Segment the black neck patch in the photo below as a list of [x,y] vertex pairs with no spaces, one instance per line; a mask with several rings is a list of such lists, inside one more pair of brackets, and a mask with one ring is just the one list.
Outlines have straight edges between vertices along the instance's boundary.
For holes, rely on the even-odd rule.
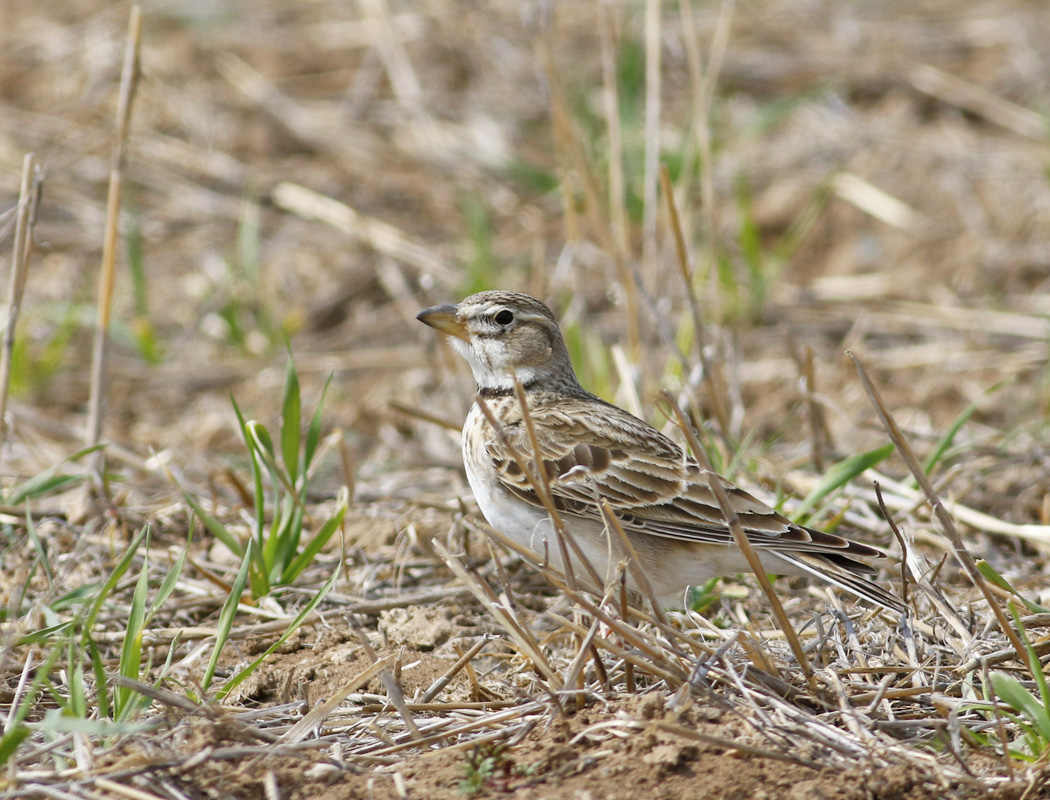
[[[508,387],[479,387],[477,395],[483,399],[487,400],[515,396],[515,390],[513,386]],[[521,385],[526,392],[539,384],[539,378],[528,381]]]

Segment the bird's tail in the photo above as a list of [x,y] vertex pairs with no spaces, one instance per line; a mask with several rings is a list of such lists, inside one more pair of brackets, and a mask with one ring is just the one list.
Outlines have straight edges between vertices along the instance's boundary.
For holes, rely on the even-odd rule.
[[788,553],[782,551],[774,552],[767,551],[769,555],[774,555],[800,570],[848,592],[861,599],[893,612],[907,614],[908,608],[900,598],[876,584],[864,575],[874,572],[872,568],[868,565],[839,554],[823,554],[794,552]]

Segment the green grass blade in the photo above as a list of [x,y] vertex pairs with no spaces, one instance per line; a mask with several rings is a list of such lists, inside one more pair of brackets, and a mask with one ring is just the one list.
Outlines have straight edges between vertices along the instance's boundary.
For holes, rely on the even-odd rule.
[[97,445],[82,450],[50,468],[38,474],[21,484],[12,488],[8,494],[0,495],[5,505],[16,506],[21,505],[30,499],[37,498],[59,490],[84,480],[85,475],[70,475],[58,474],[59,468],[105,446]]
[[67,592],[49,604],[50,609],[56,613],[56,614],[73,606],[80,605],[93,597],[95,592],[100,588],[102,582],[92,582],[71,590]]
[[180,492],[184,500],[193,512],[201,521],[210,533],[238,557],[243,557],[244,549],[239,540],[216,518],[210,514],[184,489],[180,488]]
[[10,496],[5,499],[5,505],[17,506],[30,499],[40,497],[60,490],[84,480],[85,476],[81,475],[61,475],[55,474],[49,470],[33,477],[15,488]]
[[301,419],[301,401],[300,386],[293,358],[289,350],[281,415],[281,448],[284,466],[293,486],[299,486],[299,451],[301,435],[300,429]]
[[262,550],[262,560],[270,580],[275,581],[281,570],[277,566],[281,551],[286,548],[294,515],[294,504],[287,494],[281,501]]
[[66,640],[66,668],[68,677],[67,682],[69,693],[68,702],[66,709],[75,716],[82,717],[87,716],[87,693],[84,681],[82,647],[78,647],[78,642],[75,636],[68,636]]
[[31,512],[27,501],[25,511],[26,533],[37,555],[39,561],[44,570],[48,585],[48,595],[53,589],[54,579],[53,572],[51,568],[46,549],[37,535]]
[[253,294],[259,293],[259,286],[261,263],[260,245],[261,241],[261,213],[257,191],[250,187],[245,193],[241,207],[241,212],[237,232],[237,263],[242,279]]
[[109,577],[98,593],[86,617],[83,630],[85,634],[89,634],[105,601],[130,565],[138,549],[149,533],[150,527],[147,523],[140,531],[128,546],[122,558],[114,568]]
[[265,525],[265,488],[263,484],[261,469],[258,458],[256,444],[249,427],[249,423],[245,419],[235,399],[231,394],[231,401],[249,454],[252,471],[255,519],[255,528],[253,532],[259,546],[263,544]]
[[[147,556],[144,560],[135,589],[124,637],[120,651],[118,671],[121,676],[138,680],[142,654],[142,638],[146,616],[149,564],[147,543]],[[115,718],[126,720],[134,698],[132,690],[125,687],[118,687],[115,693]]]
[[269,471],[274,492],[275,502],[279,500],[281,487],[294,496],[296,492],[293,480],[278,464],[271,435],[266,427],[254,420],[250,420],[247,424],[249,434],[256,447],[256,452]]
[[995,671],[990,676],[994,690],[1002,701],[1021,714],[1034,726],[1045,741],[1050,741],[1050,719],[1047,715],[1047,711],[1040,704],[1033,694],[1027,691],[1019,681],[1006,673]]
[[881,447],[849,457],[830,467],[814,489],[794,511],[792,517],[796,520],[802,519],[825,497],[832,492],[844,486],[860,474],[884,460],[894,451],[894,444],[888,444]]
[[160,359],[154,327],[150,317],[146,277],[146,271],[143,254],[143,239],[138,213],[132,213],[129,217],[129,224],[125,235],[126,259],[131,277],[135,312],[129,324],[130,333],[136,344],[143,359],[152,364],[158,363]]
[[248,577],[249,568],[254,558],[254,543],[250,541],[230,593],[220,612],[217,627],[216,642],[202,682],[203,691],[207,691],[213,679],[221,652],[229,636]]
[[[177,582],[181,576],[185,561],[187,557],[190,542],[187,543],[174,563],[170,568],[162,584],[158,590],[150,606],[147,617],[151,618],[159,611],[173,591]],[[192,538],[192,526],[190,536]]]
[[260,453],[268,465],[276,465],[276,460],[274,447],[272,438],[267,428],[256,420],[249,420],[246,425],[247,432],[251,439],[249,444],[254,446]]
[[275,651],[295,632],[334,586],[341,570],[337,568],[311,601],[301,611],[278,640],[249,665],[238,673],[216,693],[216,699],[220,701],[255,671],[265,658]]
[[460,199],[460,209],[467,229],[467,237],[471,244],[470,255],[465,265],[466,285],[463,289],[463,294],[470,294],[492,288],[493,267],[497,261],[492,248],[493,230],[491,215],[483,199],[474,193],[469,194],[463,193]]
[[283,583],[291,583],[311,564],[314,559],[341,525],[347,510],[347,505],[345,501],[339,507],[336,512],[322,527],[300,554],[289,565],[280,578]]
[[[928,455],[923,464],[924,471],[929,475],[953,443],[955,438],[959,431],[969,420],[978,408],[978,403],[976,401],[969,404],[957,418],[941,438],[932,452]],[[994,385],[983,393],[981,400],[996,392],[1009,381],[1005,380]],[[918,485],[913,481],[912,486]]]
[[86,649],[91,659],[95,683],[95,697],[98,708],[98,717],[103,718],[110,718],[112,703],[104,664],[94,640],[89,638],[86,644]]
[[82,663],[75,663],[67,672],[68,676],[67,685],[69,693],[68,708],[74,716],[81,718],[87,718],[87,693],[84,681],[84,672]]
[[[322,409],[333,375],[329,374],[326,380],[319,398],[307,432],[304,452],[302,473],[306,475],[312,463],[315,452],[319,443],[322,424]],[[302,488],[305,489],[305,481]]]
[[38,723],[32,723],[31,728],[55,734],[70,733],[82,733],[94,739],[102,739],[119,735],[132,735],[156,727],[156,721],[134,723],[113,721],[105,719],[80,719],[64,715],[58,709],[52,709],[46,713],[43,719]]
[[182,631],[176,633],[167,649],[167,653],[164,665],[161,669],[155,685],[159,685],[164,678],[169,675],[171,667],[175,654],[177,653],[182,642]]
[[1027,608],[1030,613],[1050,613],[1050,608],[1045,607],[1027,599],[1018,592],[1012,585],[985,560],[981,559],[976,561],[977,569],[985,579],[1002,589],[1012,594]]
[[290,563],[295,560],[302,534],[303,520],[303,515],[300,508],[289,502],[290,514],[286,530],[282,531],[273,564],[273,582],[278,583],[283,583],[282,576]]
[[11,506],[19,506],[29,499],[40,497],[81,481],[87,476],[81,475],[68,475],[58,474],[58,470],[65,464],[74,462],[87,455],[103,448],[105,445],[95,445],[81,450],[23,483],[12,488],[8,494],[0,496],[5,504]]
[[23,724],[19,723],[13,725],[9,724],[6,728],[6,732],[0,738],[0,766],[5,765],[21,744],[32,732]]
[[934,449],[923,462],[923,471],[929,475],[951,445],[962,426],[967,422],[978,407],[976,403],[971,403],[963,411],[940,439]]
[[23,724],[26,717],[35,704],[39,694],[61,653],[61,647],[54,647],[43,662],[36,667],[33,681],[13,715],[6,720],[4,727],[4,734],[0,739],[0,766],[4,765],[17,750],[31,730]]
[[1038,655],[1032,644],[1020,617],[1017,607],[1013,603],[1009,604],[1010,611],[1027,653],[1029,661],[1029,669],[1039,690],[1041,705],[1041,714],[1037,721],[1045,741],[1050,746],[1050,689]]
[[73,628],[76,624],[71,619],[57,624],[34,631],[24,635],[15,641],[16,645],[20,647],[32,644],[44,644],[52,640],[56,634]]
[[766,258],[763,250],[761,234],[753,213],[751,191],[745,178],[741,174],[736,183],[736,198],[739,223],[738,238],[739,250],[748,271],[751,308],[752,315],[757,315],[764,306],[767,292],[765,269]]

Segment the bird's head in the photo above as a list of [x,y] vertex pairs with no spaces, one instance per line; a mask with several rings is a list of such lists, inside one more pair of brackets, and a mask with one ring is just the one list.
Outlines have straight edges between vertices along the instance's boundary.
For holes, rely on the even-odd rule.
[[565,344],[553,314],[545,304],[526,294],[503,291],[486,291],[468,297],[456,305],[442,305],[428,308],[418,314],[416,319],[452,337],[451,342],[470,364],[479,390],[502,391],[513,390],[513,374],[526,387],[541,385],[549,389],[570,389],[578,387]]

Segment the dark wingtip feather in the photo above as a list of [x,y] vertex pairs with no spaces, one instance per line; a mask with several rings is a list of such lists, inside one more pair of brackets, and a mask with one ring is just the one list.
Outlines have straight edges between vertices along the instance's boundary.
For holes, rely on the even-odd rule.
[[860,558],[883,558],[887,555],[879,549],[846,538],[838,535],[810,528],[803,528],[810,536],[813,543],[841,553]]
[[[877,572],[869,565],[856,561],[841,553],[799,553],[791,554],[779,552],[777,556],[799,567],[813,576],[844,590],[865,601],[872,603],[890,611],[904,614],[908,613],[908,608],[900,598],[873,582],[865,576]],[[822,562],[816,565],[812,561]],[[862,545],[865,549],[874,550]]]

